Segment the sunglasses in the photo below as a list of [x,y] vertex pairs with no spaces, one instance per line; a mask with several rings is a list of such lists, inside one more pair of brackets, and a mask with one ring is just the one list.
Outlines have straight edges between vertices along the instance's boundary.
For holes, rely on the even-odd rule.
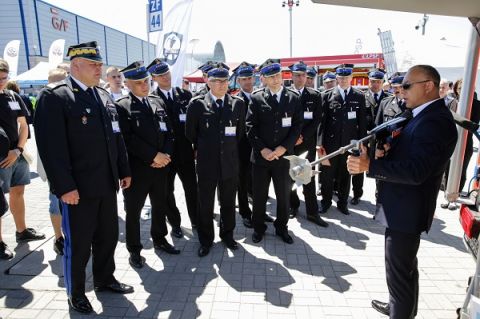
[[408,83],[402,83],[401,85],[402,89],[407,90],[408,90],[415,84],[425,83],[433,80],[422,80],[424,81],[420,81]]

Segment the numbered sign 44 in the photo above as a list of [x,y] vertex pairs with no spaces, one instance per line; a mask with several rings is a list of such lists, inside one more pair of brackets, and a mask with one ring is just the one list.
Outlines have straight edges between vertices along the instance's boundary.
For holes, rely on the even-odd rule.
[[148,7],[149,11],[149,32],[161,31],[163,28],[163,19],[162,0],[150,0],[149,3]]

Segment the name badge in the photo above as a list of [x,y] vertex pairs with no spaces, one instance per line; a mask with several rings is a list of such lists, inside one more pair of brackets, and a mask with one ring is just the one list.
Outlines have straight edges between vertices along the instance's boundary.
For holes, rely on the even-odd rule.
[[160,130],[163,132],[167,131],[167,129],[166,122],[159,121]]
[[112,129],[114,133],[120,133],[120,131],[119,122],[117,121],[113,121],[111,122],[112,124]]
[[282,127],[291,127],[291,117],[284,117],[286,118],[282,118]]
[[356,112],[354,111],[350,111],[352,112],[348,112],[348,117],[349,121],[351,119],[356,119]]
[[19,103],[15,101],[9,101],[8,103],[12,111],[13,110],[21,110]]
[[226,126],[225,129],[225,136],[236,136],[236,127],[234,126]]
[[307,112],[304,112],[304,119],[313,119],[313,112],[307,111],[309,112],[305,111]]
[[182,122],[186,122],[186,114],[179,114],[179,121]]

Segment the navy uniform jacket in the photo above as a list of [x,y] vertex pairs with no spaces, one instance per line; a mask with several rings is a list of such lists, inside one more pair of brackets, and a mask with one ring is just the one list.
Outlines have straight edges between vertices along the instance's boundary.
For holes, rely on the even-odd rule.
[[435,211],[437,198],[443,174],[449,159],[453,152],[457,141],[457,131],[451,113],[445,106],[443,99],[438,99],[429,105],[416,116],[404,127],[399,136],[393,140],[390,150],[384,158],[376,160],[371,160],[369,168],[369,176],[377,179],[380,183],[379,188],[378,202],[382,205],[385,216],[386,226],[394,230],[408,233],[417,234],[430,229]]
[[[287,150],[284,155],[294,155],[294,146],[302,131],[303,117],[303,112],[298,93],[287,88],[283,88],[280,94],[281,96],[279,105],[271,94],[267,87],[254,91],[251,96],[252,100],[247,115],[246,123],[248,132],[247,134],[253,149],[251,159],[252,163],[264,166],[288,164],[287,160],[278,160],[268,161],[263,158],[261,154],[262,149],[267,148],[273,151],[278,146],[282,146]],[[284,118],[290,118],[290,127],[286,122],[283,126]]]
[[191,93],[178,87],[172,88],[173,94],[172,98],[174,103],[169,104],[166,97],[158,87],[152,94],[159,96],[163,101],[165,105],[169,120],[172,126],[174,136],[173,163],[184,163],[193,161],[194,157],[192,145],[185,135],[185,127],[187,107],[192,97]]
[[59,197],[66,193],[77,189],[81,198],[96,198],[101,197],[113,190],[119,190],[119,179],[131,176],[124,143],[122,136],[118,128],[118,115],[115,105],[107,91],[98,87],[96,89],[103,105],[99,105],[93,98],[76,84],[70,77],[54,86],[44,88],[39,95],[34,123],[37,147],[49,181],[52,193]]
[[[195,97],[191,100],[187,110],[187,119],[185,127],[186,137],[193,143],[197,153],[197,173],[199,178],[218,179],[226,180],[234,177],[237,178],[239,173],[239,155],[238,144],[245,131],[245,104],[241,98],[231,96],[226,94],[221,108],[217,109],[215,101],[212,100],[211,94],[207,94]],[[234,127],[235,134],[227,135],[227,127]]]
[[365,95],[366,104],[367,110],[366,109],[367,125],[367,129],[370,129],[369,130],[373,128],[375,124],[375,120],[380,108],[380,104],[384,98],[392,96],[388,93],[385,93],[382,89],[378,98],[378,104],[375,100],[374,95],[370,90],[367,90],[364,95]]
[[394,118],[402,113],[407,109],[404,102],[398,100],[396,96],[388,96],[380,102],[379,109],[375,121],[375,125],[379,125]]
[[352,140],[357,140],[366,136],[367,125],[365,99],[363,93],[358,90],[351,87],[345,105],[337,86],[324,92],[323,99],[323,116],[319,131],[320,137],[320,144],[325,148],[327,153],[331,153],[346,145],[350,144]]
[[[240,140],[239,145],[239,157],[241,162],[247,162],[247,164],[250,160],[251,155],[252,151],[252,147],[245,132]],[[246,106],[245,109],[245,113],[247,113],[250,102],[250,99],[242,92],[244,91],[240,91],[236,96],[242,98]]]
[[151,94],[147,98],[149,102],[150,106],[146,106],[136,97],[131,92],[129,95],[116,100],[119,106],[120,126],[125,142],[128,151],[130,162],[139,162],[149,166],[153,163],[153,160],[157,154],[159,152],[171,155],[173,151],[173,137],[165,106],[160,98]]
[[294,152],[298,155],[315,148],[317,142],[317,138],[318,128],[322,118],[322,97],[320,92],[316,90],[311,88],[305,87],[300,97],[303,114],[303,125],[301,134],[303,138],[303,143],[295,147]]

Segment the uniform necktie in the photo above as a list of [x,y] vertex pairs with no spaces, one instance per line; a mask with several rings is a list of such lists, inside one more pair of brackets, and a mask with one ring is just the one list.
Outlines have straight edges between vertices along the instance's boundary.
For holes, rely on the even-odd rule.
[[223,102],[223,100],[222,99],[218,99],[217,98],[216,103],[219,109],[222,108]]
[[98,100],[93,89],[94,88],[88,87],[86,91],[97,103],[98,101]]
[[346,103],[347,97],[347,89],[345,89],[344,92],[344,100]]
[[149,110],[152,112],[153,112],[153,111],[149,103],[148,104],[148,100],[145,98],[142,99],[142,104]]
[[378,93],[374,93],[374,99],[377,104],[378,104]]
[[170,92],[171,91],[167,92],[167,102],[171,102],[169,103],[173,102],[172,98],[171,97]]
[[274,99],[277,104],[278,102],[277,94],[273,94],[273,96],[272,96]]

